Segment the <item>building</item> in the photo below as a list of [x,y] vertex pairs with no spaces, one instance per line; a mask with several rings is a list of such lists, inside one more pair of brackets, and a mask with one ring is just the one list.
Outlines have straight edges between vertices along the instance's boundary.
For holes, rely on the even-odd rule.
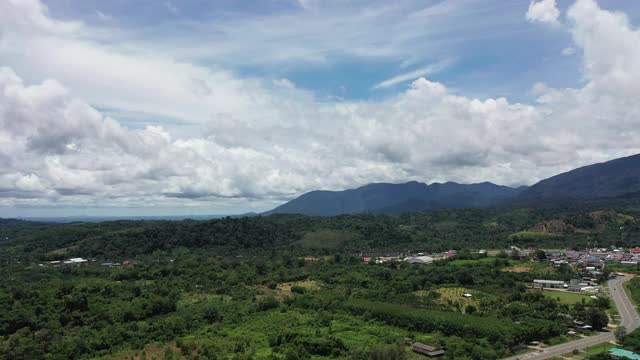
[[590,331],[592,330],[592,326],[590,325],[583,325],[578,327],[578,331],[585,332]]
[[411,257],[407,259],[407,263],[408,262],[412,264],[429,264],[433,262],[434,260],[435,259],[429,256],[417,256],[415,257]]
[[450,250],[450,251],[442,253],[441,257],[442,256],[444,258],[451,258],[456,256],[457,255],[455,251],[456,250]]
[[564,281],[548,280],[544,280],[536,279],[533,282],[533,287],[538,288],[544,289],[547,288],[556,288],[563,289],[565,284]]
[[578,292],[582,290],[582,288],[588,286],[588,284],[584,282],[583,282],[579,279],[571,279],[569,283],[567,287],[566,286],[567,291],[569,291]]
[[412,350],[416,353],[424,355],[428,357],[438,357],[444,355],[444,350],[432,346],[417,342],[412,343]]
[[640,355],[630,351],[618,348],[613,348],[609,350],[609,356],[613,359],[625,359],[640,360]]

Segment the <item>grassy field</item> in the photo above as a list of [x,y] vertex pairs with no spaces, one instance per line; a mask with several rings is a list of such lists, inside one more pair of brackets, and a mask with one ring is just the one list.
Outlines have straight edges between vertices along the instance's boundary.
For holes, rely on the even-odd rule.
[[295,286],[301,287],[310,290],[314,290],[320,288],[321,284],[320,282],[313,280],[301,280],[303,281],[290,282],[277,284],[276,289],[271,289],[265,286],[258,286],[257,291],[261,294],[256,297],[261,298],[267,296],[271,296],[279,300],[283,300],[292,296],[293,296],[291,289]]
[[598,354],[606,353],[612,348],[616,346],[610,343],[602,343],[586,349],[580,351],[576,354],[570,353],[565,354],[561,357],[556,358],[558,359],[563,359],[582,360]]
[[[444,287],[434,290],[438,295],[436,302],[440,304],[449,306],[456,311],[463,310],[468,305],[472,305],[479,310],[481,309],[481,300],[493,297],[486,293],[477,290],[473,290],[461,287]],[[429,292],[424,290],[415,292],[419,296],[428,296]],[[469,293],[473,295],[469,298],[463,296],[464,293]]]
[[554,272],[557,270],[548,262],[544,262],[522,261],[511,261],[511,265],[502,269],[502,271],[509,272],[534,272],[543,273]]
[[594,355],[607,352],[612,348],[616,346],[610,343],[604,343],[585,349],[585,351],[584,351],[586,355]]
[[585,301],[591,300],[589,296],[578,293],[561,291],[546,290],[542,290],[545,296],[555,299],[558,299],[559,303],[572,305],[585,299]]

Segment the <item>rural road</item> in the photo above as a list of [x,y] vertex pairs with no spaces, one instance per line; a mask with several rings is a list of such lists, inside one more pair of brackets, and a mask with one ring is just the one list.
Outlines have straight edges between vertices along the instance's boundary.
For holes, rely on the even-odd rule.
[[[533,352],[507,358],[504,360],[539,360],[548,359],[571,352],[575,349],[579,350],[597,345],[606,342],[615,340],[613,332],[601,332],[595,335],[570,342],[546,348],[539,352]],[[609,280],[609,289],[613,300],[619,312],[621,320],[620,325],[625,326],[629,332],[635,329],[640,325],[640,320],[637,312],[631,301],[624,290],[623,283],[631,279],[630,275]]]

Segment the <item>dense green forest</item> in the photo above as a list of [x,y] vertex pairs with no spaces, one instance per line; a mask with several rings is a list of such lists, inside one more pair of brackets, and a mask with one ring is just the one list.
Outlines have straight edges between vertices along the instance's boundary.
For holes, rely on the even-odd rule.
[[[466,209],[392,215],[348,215],[332,217],[310,217],[298,215],[274,215],[267,217],[228,218],[204,221],[117,221],[98,223],[47,224],[7,220],[0,227],[0,248],[4,258],[12,256],[28,261],[53,260],[76,256],[105,259],[133,257],[158,251],[168,251],[180,247],[206,249],[221,255],[280,253],[284,251],[306,255],[329,255],[336,253],[348,254],[361,251],[403,251],[439,252],[451,249],[526,247],[533,246],[553,248],[582,248],[586,246],[634,246],[640,241],[640,212],[633,210],[581,211],[557,209]],[[535,228],[550,222],[554,224],[541,231]]]
[[[94,264],[60,267],[14,265],[2,268],[0,275],[4,280],[0,286],[0,358],[5,359],[77,359],[101,357],[127,359],[155,349],[149,344],[157,344],[164,352],[173,350],[175,357],[210,359],[228,358],[243,359],[368,358],[384,351],[403,359],[408,356],[401,343],[405,336],[447,347],[448,359],[494,359],[509,353],[512,346],[533,340],[561,341],[568,324],[559,314],[570,314],[596,326],[602,326],[603,304],[593,301],[573,307],[525,287],[538,273],[518,273],[502,271],[512,265],[513,260],[496,258],[491,260],[447,261],[428,266],[402,264],[368,265],[355,258],[337,255],[311,263],[292,256],[233,258],[197,254],[184,248],[170,254],[160,253],[139,257],[133,265],[110,268]],[[449,295],[456,288],[475,294],[473,301]],[[558,273],[548,268],[543,276],[554,278],[570,278],[571,274]]]
[[[321,218],[287,215],[202,221],[120,221],[100,223],[48,224],[8,220],[0,224],[0,359],[331,359],[417,359],[405,342],[406,337],[446,349],[446,359],[496,359],[512,354],[514,346],[536,340],[553,344],[569,340],[566,332],[573,318],[598,328],[606,325],[608,301],[584,298],[575,305],[528,287],[534,278],[569,280],[576,276],[571,270],[538,263],[526,272],[508,271],[523,262],[504,253],[488,258],[472,249],[538,246],[543,247],[582,247],[586,245],[635,245],[640,233],[637,211],[577,211],[521,209],[517,210],[461,210],[397,215],[355,215]],[[367,264],[353,254],[363,251],[411,251],[438,252],[452,248],[459,250],[458,257],[422,266],[399,262]],[[90,259],[86,264],[54,266],[48,262],[78,256]],[[121,262],[128,259],[130,264],[114,267],[100,265],[104,262]]]

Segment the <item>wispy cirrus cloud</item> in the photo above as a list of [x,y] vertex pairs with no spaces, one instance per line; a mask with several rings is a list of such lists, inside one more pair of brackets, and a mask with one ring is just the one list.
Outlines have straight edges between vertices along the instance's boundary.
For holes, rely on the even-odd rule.
[[414,80],[420,77],[436,74],[445,70],[452,66],[455,62],[455,59],[451,58],[450,59],[446,59],[419,69],[404,73],[393,77],[383,81],[375,85],[372,89],[379,89],[386,88],[402,83]]

